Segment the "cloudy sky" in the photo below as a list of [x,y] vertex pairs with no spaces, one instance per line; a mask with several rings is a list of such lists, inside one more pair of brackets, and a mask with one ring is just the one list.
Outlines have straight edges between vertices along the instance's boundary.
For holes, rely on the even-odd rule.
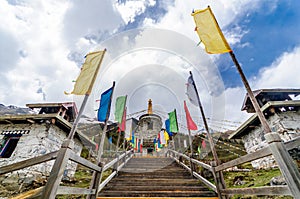
[[[106,48],[107,52],[91,98],[87,109],[92,117],[96,115],[97,103],[100,94],[116,80],[116,95],[128,95],[127,105],[130,114],[145,109],[149,98],[153,98],[154,108],[164,114],[176,108],[181,118],[183,114],[183,100],[187,100],[185,93],[185,83],[190,71],[193,71],[207,116],[216,121],[231,121],[228,126],[244,121],[250,116],[240,111],[245,91],[235,67],[228,54],[216,55],[208,55],[197,45],[199,40],[194,30],[195,26],[191,13],[193,9],[203,9],[210,5],[227,39],[242,67],[253,89],[264,88],[299,88],[300,80],[298,76],[300,53],[300,14],[298,10],[300,2],[296,0],[253,1],[249,0],[201,0],[95,0],[54,0],[50,1],[30,0],[0,0],[0,104],[23,106],[28,103],[45,102],[79,101],[78,106],[81,98],[74,96],[66,96],[63,92],[72,90],[75,80],[78,75],[86,54],[91,51]],[[199,109],[188,103],[193,116],[199,114]]]

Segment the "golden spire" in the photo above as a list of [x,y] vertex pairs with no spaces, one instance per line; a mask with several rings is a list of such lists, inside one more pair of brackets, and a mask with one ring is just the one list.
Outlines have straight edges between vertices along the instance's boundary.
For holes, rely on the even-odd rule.
[[152,101],[153,100],[149,99],[148,104],[148,114],[153,114],[152,107]]

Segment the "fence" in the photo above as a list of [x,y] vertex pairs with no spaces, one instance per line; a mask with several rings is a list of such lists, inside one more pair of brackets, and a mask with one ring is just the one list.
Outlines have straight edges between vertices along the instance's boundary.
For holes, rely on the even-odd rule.
[[[83,194],[90,195],[91,198],[96,198],[98,193],[117,173],[126,163],[133,155],[132,150],[123,152],[121,154],[117,154],[115,159],[108,163],[102,166],[93,163],[77,155],[74,151],[69,148],[62,147],[59,151],[52,152],[44,155],[32,158],[12,164],[0,167],[0,175],[15,171],[42,163],[59,158],[63,158],[62,162],[61,167],[57,167],[57,165],[53,165],[51,173],[49,177],[46,185],[43,189],[39,191],[38,195],[34,195],[37,197],[40,196],[40,198],[55,198],[56,195],[65,194]],[[83,166],[96,172],[100,176],[97,183],[100,183],[102,174],[103,172],[112,167],[113,167],[113,171],[108,178],[103,181],[100,185],[91,189],[89,188],[85,188],[62,186],[59,185],[62,177],[62,172],[65,168],[68,159]]]
[[[268,196],[273,195],[281,195],[293,196],[292,192],[289,190],[294,188],[287,185],[273,186],[265,186],[250,188],[223,188],[219,187],[218,182],[221,182],[221,179],[218,179],[219,177],[218,173],[230,168],[255,160],[272,155],[271,145],[264,148],[250,154],[245,155],[236,159],[223,163],[217,166],[214,161],[209,165],[197,160],[190,157],[186,155],[173,150],[168,150],[168,155],[171,157],[181,165],[192,173],[192,175],[201,181],[209,187],[219,195],[219,198],[226,198],[231,195],[237,195],[235,194],[244,195],[264,195]],[[213,173],[215,185],[206,179],[198,173],[193,169],[196,165],[206,169]],[[284,146],[287,151],[300,146],[300,137],[297,138],[292,140],[284,143]],[[279,165],[281,172],[285,168],[283,165]],[[300,179],[292,179],[298,182]],[[188,162],[189,166],[186,166]],[[281,162],[277,164],[282,164]]]

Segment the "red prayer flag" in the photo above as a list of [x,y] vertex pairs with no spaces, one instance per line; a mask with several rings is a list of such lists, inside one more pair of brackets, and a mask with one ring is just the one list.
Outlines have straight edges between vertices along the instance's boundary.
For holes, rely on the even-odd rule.
[[126,127],[126,107],[125,107],[122,118],[122,121],[120,125],[119,126],[120,131],[125,131]]
[[197,130],[197,126],[191,117],[191,116],[187,107],[186,102],[185,100],[184,102],[184,107],[186,115],[187,126],[189,130]]
[[202,141],[202,148],[205,149],[206,148],[206,144],[204,138]]

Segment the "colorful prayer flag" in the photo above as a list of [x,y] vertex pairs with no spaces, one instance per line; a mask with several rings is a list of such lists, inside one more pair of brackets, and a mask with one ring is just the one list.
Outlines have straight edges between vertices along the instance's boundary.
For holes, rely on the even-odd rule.
[[108,140],[111,145],[112,143],[112,136],[110,136]]
[[105,122],[107,117],[107,119],[108,119],[110,112],[111,100],[114,87],[114,84],[113,86],[101,94],[100,105],[99,104],[98,115],[98,121]]
[[159,134],[160,134],[159,138],[160,136],[160,143],[162,144],[166,144],[166,138],[165,140],[164,130],[162,130],[162,132],[161,130]]
[[187,81],[187,89],[186,93],[189,100],[193,105],[198,106],[199,106],[199,104],[196,89],[195,91],[194,83],[195,85],[192,75],[190,75]]
[[169,136],[173,136],[173,134],[170,130],[170,120],[168,119],[166,120],[165,121],[165,126],[166,130],[169,135]]
[[201,152],[201,148],[200,143],[199,143],[197,151],[198,151],[198,154],[202,153]]
[[115,110],[115,120],[120,124],[122,121],[122,119],[125,107],[127,96],[120,96],[116,99]]
[[167,131],[164,130],[164,137],[166,141],[166,147],[168,145],[168,141],[170,138],[169,137],[169,133],[168,135]]
[[205,149],[206,147],[206,143],[204,139],[202,141],[202,148]]
[[211,9],[209,7],[203,10],[198,10],[192,13],[196,26],[195,30],[196,30],[200,39],[200,41],[204,43],[206,52],[212,54],[218,54],[230,52],[232,51],[223,34],[219,26]]
[[120,125],[119,126],[120,131],[125,131],[126,127],[126,106],[123,113],[122,121]]
[[186,114],[186,118],[187,126],[189,130],[197,130],[197,126],[193,120],[189,112],[188,108],[186,104],[186,101],[184,101],[184,109]]
[[85,62],[82,67],[81,71],[77,79],[76,80],[73,91],[70,93],[65,92],[65,94],[70,94],[81,95],[90,94],[92,90],[93,85],[100,67],[100,65],[106,50],[102,51],[99,51],[90,53],[86,55],[86,58]]
[[128,119],[130,120],[126,120],[126,124],[124,125],[126,125],[125,132],[125,136],[124,134],[125,139],[130,139],[131,134],[132,130],[132,123],[133,123],[132,119]]
[[173,110],[175,111],[168,113],[169,117],[170,125],[170,131],[173,132],[178,132],[178,126],[176,113],[176,109]]

